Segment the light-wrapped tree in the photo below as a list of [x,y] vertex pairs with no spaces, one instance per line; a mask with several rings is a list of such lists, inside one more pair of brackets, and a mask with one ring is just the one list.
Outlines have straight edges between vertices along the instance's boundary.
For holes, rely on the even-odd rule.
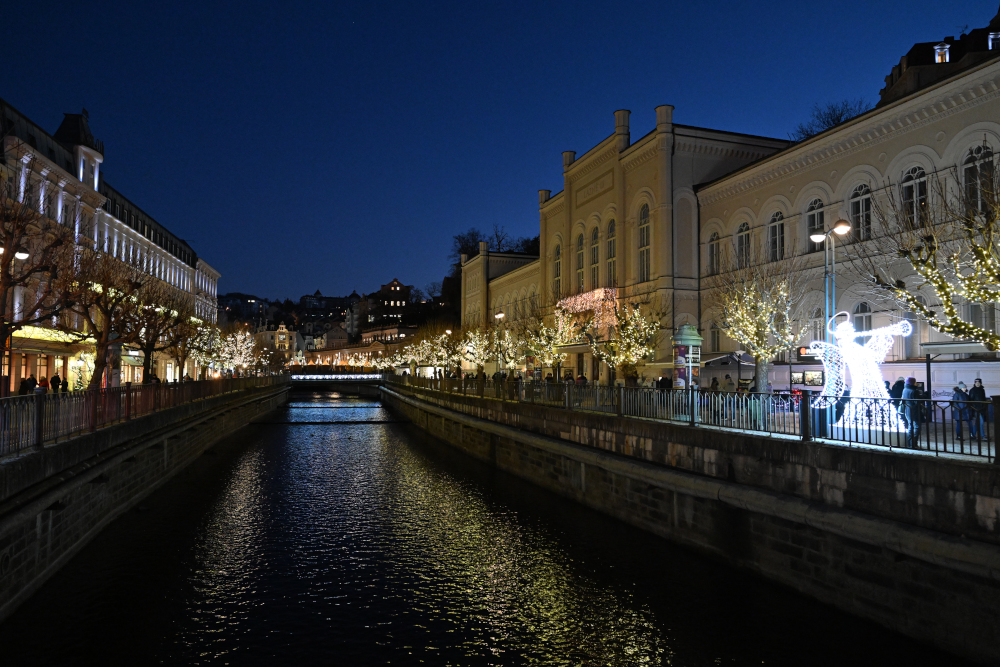
[[720,272],[706,281],[709,288],[707,299],[717,314],[719,328],[740,345],[755,361],[758,390],[765,386],[773,359],[781,352],[789,350],[798,338],[795,330],[807,275],[802,269],[801,261],[794,256],[774,261],[754,243],[743,254],[724,253],[720,260]]
[[594,356],[616,370],[624,380],[627,386],[634,386],[638,383],[639,368],[655,351],[661,331],[660,321],[663,316],[659,313],[644,313],[643,304],[625,300],[616,300],[613,307],[615,325],[604,329],[592,324],[585,329]]
[[[995,324],[995,308],[1000,299],[1000,174],[992,149],[985,143],[969,151],[961,170],[955,168],[931,174],[911,170],[898,185],[890,183],[872,195],[872,238],[851,248],[851,260],[856,270],[878,295],[886,297],[943,333],[961,339],[982,343],[988,350],[1000,350],[1000,332]],[[934,293],[930,303],[920,296],[921,291]]]

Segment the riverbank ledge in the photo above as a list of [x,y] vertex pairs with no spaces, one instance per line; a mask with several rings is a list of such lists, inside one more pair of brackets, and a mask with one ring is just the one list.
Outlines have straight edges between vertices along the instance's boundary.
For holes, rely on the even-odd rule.
[[749,434],[736,434],[651,421],[393,386],[381,388],[384,404],[423,430],[480,460],[638,527],[794,589],[813,598],[985,665],[1000,661],[1000,468],[988,464],[903,452],[843,447]]
[[287,402],[288,385],[280,385],[243,390],[173,407],[88,433],[4,460],[0,460],[0,623],[110,522],[136,504],[220,440]]

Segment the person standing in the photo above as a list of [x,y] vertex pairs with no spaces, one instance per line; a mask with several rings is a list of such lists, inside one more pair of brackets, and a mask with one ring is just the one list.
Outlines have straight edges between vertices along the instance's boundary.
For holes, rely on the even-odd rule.
[[60,392],[61,388],[61,378],[57,371],[51,378],[50,383],[51,390],[54,394]]
[[33,393],[39,393],[44,394],[48,393],[49,385],[47,380],[43,375],[38,381]]
[[975,378],[973,387],[969,391],[970,400],[974,402],[969,406],[970,418],[970,438],[981,438],[985,436],[985,422],[988,418],[988,410],[987,397],[981,378]]
[[952,419],[955,425],[955,437],[960,440],[963,438],[962,422],[969,419],[968,408],[969,394],[965,392],[966,385],[962,381],[957,386],[953,387],[953,392],[951,400]]
[[29,393],[32,393],[37,386],[38,382],[34,375],[35,374],[30,374],[28,380],[27,379]]
[[914,449],[918,448],[920,435],[921,415],[922,410],[919,399],[921,398],[920,392],[916,386],[916,379],[912,377],[907,377],[901,397],[902,407],[901,411],[907,423],[906,442],[907,447]]

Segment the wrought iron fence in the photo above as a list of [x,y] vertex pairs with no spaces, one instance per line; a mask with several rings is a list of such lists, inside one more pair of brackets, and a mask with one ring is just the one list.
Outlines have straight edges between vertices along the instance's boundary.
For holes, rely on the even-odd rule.
[[468,378],[464,379],[424,378],[389,374],[386,381],[438,391],[616,415],[743,432],[755,432],[856,446],[867,446],[917,450],[940,454],[962,455],[995,461],[997,415],[992,401],[964,401],[849,397],[828,397],[805,392],[798,394],[691,391],[632,387],[613,387],[555,382],[498,381]]
[[219,379],[192,382],[132,385],[103,389],[53,393],[39,393],[0,399],[0,457],[13,454],[133,418],[194,401],[256,387],[264,387],[287,383],[288,375],[267,376]]

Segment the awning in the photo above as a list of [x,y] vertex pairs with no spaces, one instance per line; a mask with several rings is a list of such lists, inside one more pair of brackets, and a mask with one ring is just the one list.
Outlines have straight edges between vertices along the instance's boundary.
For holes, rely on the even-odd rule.
[[991,352],[982,343],[971,341],[944,341],[938,342],[921,343],[920,348],[926,354],[983,354]]

